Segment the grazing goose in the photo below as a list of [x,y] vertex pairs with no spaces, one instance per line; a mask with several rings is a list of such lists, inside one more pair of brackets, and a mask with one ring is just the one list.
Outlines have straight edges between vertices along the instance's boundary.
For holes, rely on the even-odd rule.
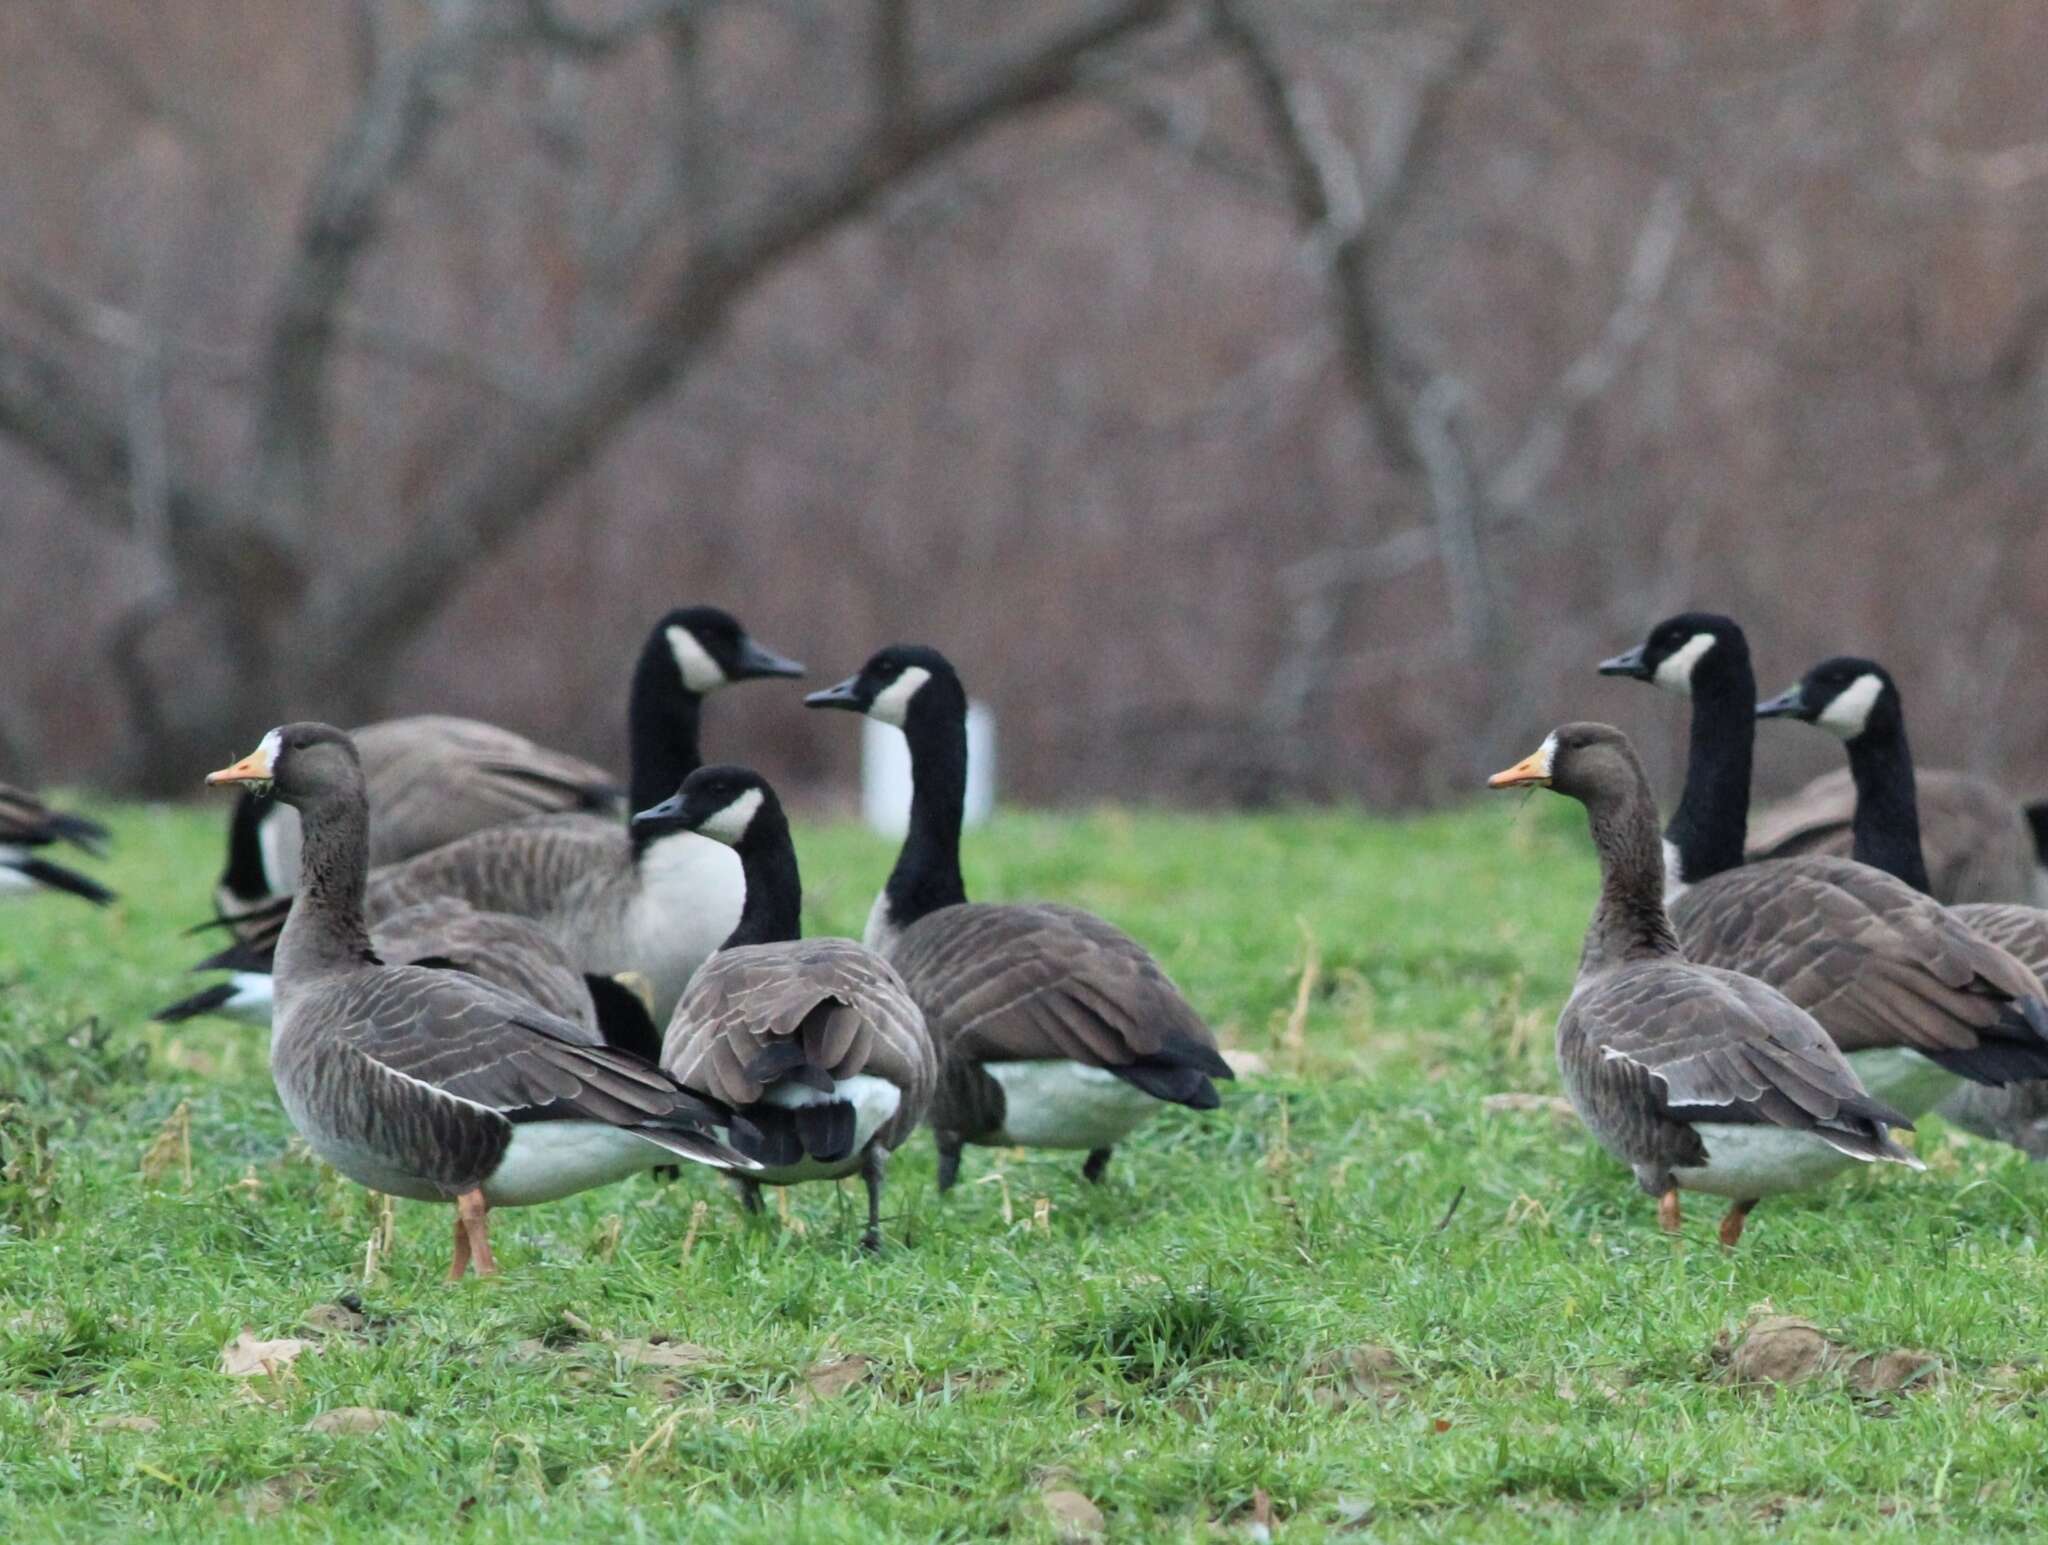
[[108,832],[99,823],[79,816],[51,810],[31,791],[12,785],[0,784],[0,896],[56,891],[75,895],[100,906],[115,900],[115,893],[87,876],[39,856],[34,850],[64,841],[98,857]]
[[[617,814],[622,792],[610,774],[580,759],[538,745],[518,734],[484,722],[451,716],[423,715],[372,723],[351,732],[363,765],[371,812],[370,865],[394,863],[481,829],[536,815],[575,811]],[[300,838],[297,813],[288,806],[243,793],[230,815],[227,862],[216,888],[216,910],[224,919],[240,916],[295,889]]]
[[1601,865],[1601,894],[1587,931],[1575,986],[1557,1022],[1557,1053],[1564,1086],[1576,1111],[1605,1149],[1631,1167],[1644,1191],[1659,1198],[1659,1222],[1674,1233],[1680,1225],[1680,1191],[1690,1189],[1730,1199],[1718,1236],[1733,1247],[1760,1198],[1810,1187],[1852,1163],[1882,1159],[1923,1168],[1886,1130],[1911,1124],[1869,1093],[1820,1025],[1786,996],[1750,976],[1688,961],[1661,898],[1662,868],[1654,802],[1644,770],[1626,736],[1608,725],[1577,723],[1559,727],[1527,759],[1489,779],[1490,788],[1549,787],[1584,804]]
[[880,1199],[887,1158],[925,1116],[938,1075],[937,1058],[922,1015],[896,971],[880,955],[848,939],[801,939],[801,888],[796,856],[784,810],[766,782],[747,769],[725,766],[696,770],[673,797],[635,815],[636,829],[695,832],[733,847],[745,868],[745,910],[731,934],[695,974],[667,1026],[660,1061],[681,1086],[732,1108],[747,1125],[734,1125],[733,1147],[762,1167],[736,1177],[747,1210],[760,1211],[759,1186],[838,1178],[859,1169],[868,1193],[868,1221],[861,1242],[870,1251],[880,1247]]
[[[1922,849],[1917,779],[1906,731],[1902,697],[1892,676],[1874,660],[1839,656],[1816,665],[1793,687],[1757,707],[1758,718],[1792,717],[1819,726],[1844,740],[1856,797],[1852,813],[1853,856],[1924,892],[1933,889]],[[1964,1085],[1940,1105],[1941,1113],[1973,1133],[2011,1143],[2036,1158],[2048,1157],[2048,1081],[2030,1080],[2000,1086]],[[2012,954],[2043,980],[2048,980],[2048,910],[2020,903],[1974,902],[1953,905],[1949,912],[1980,936]]]
[[1725,617],[1692,613],[1659,625],[1642,648],[1601,666],[1602,671],[1646,678],[1693,700],[1687,787],[1666,832],[1667,905],[1682,946],[1692,960],[1750,974],[1776,987],[1822,1024],[1875,1096],[1915,1117],[1951,1092],[1960,1078],[1994,1085],[2048,1073],[2048,1011],[2039,982],[2022,963],[1972,931],[1933,900],[1883,872],[1847,859],[1819,855],[1741,863],[1757,705],[1754,679],[1743,631]]
[[[690,974],[730,931],[741,913],[741,865],[729,849],[686,832],[653,839],[620,820],[563,813],[490,827],[371,873],[368,910],[374,920],[424,901],[454,896],[481,910],[537,920],[562,945],[579,971],[599,978],[637,970],[649,980],[656,1023],[665,1021]],[[629,701],[633,809],[645,808],[670,795],[700,762],[698,731],[703,695],[735,681],[800,675],[803,666],[760,647],[729,614],[707,606],[668,613],[651,631],[634,670]],[[233,920],[238,943],[194,969],[223,968],[234,974],[211,992],[219,1002],[202,1004],[203,992],[169,1007],[158,1018],[210,1011],[263,1022],[269,1016],[267,955],[289,898]]]
[[965,691],[949,661],[928,647],[894,646],[875,654],[855,677],[806,698],[807,705],[857,711],[905,731],[914,775],[909,827],[899,857],[870,914],[865,940],[900,970],[942,1051],[943,1072],[931,1119],[938,1140],[940,1190],[954,1185],[964,1144],[1085,1150],[1084,1178],[1099,1182],[1115,1145],[1169,1103],[1206,1111],[1220,1104],[1213,1080],[1233,1077],[1208,1028],[1140,944],[1098,917],[1067,906],[972,904],[966,898],[958,853],[967,767]]
[[348,736],[327,725],[299,722],[273,729],[249,756],[206,781],[272,791],[300,811],[303,836],[299,890],[276,951],[277,1004],[270,1063],[281,1100],[293,1124],[318,1156],[362,1185],[396,1196],[456,1203],[452,1278],[496,1270],[488,1241],[487,1208],[546,1202],[685,1157],[720,1168],[750,1167],[725,1141],[732,1114],[683,1089],[656,1066],[601,1045],[590,1030],[466,972],[383,963],[374,953],[365,919],[368,805],[360,763]]

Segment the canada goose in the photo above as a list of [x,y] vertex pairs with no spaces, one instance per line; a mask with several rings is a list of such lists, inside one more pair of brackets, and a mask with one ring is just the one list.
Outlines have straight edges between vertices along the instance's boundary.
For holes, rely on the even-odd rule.
[[115,893],[87,876],[39,856],[34,850],[64,841],[98,857],[108,832],[99,823],[79,816],[51,810],[32,792],[14,785],[0,784],[0,896],[48,890],[72,894],[100,906],[115,900]]
[[[636,969],[649,979],[656,1023],[664,1023],[690,974],[730,931],[741,910],[741,865],[730,849],[685,832],[655,840],[620,820],[560,813],[494,826],[371,872],[368,911],[374,920],[426,900],[456,896],[480,910],[533,918],[554,935],[580,971],[601,978]],[[633,808],[645,808],[672,793],[700,762],[698,732],[702,695],[741,679],[800,676],[803,666],[760,647],[729,614],[710,606],[671,611],[654,626],[635,665],[629,701]],[[264,963],[290,901],[284,897],[229,923],[244,950],[232,946],[201,964],[234,973],[226,983],[170,1006],[157,1017],[212,1011],[262,1022],[269,1012]]]
[[1489,779],[1492,788],[1548,787],[1584,804],[1601,865],[1601,894],[1587,931],[1575,985],[1557,1024],[1557,1054],[1564,1086],[1575,1109],[1605,1149],[1631,1167],[1644,1191],[1659,1198],[1659,1220],[1669,1232],[1679,1229],[1682,1188],[1730,1198],[1718,1237],[1733,1247],[1759,1198],[1809,1187],[1852,1163],[1882,1159],[1923,1168],[1886,1130],[1911,1123],[1871,1094],[1820,1025],[1785,995],[1750,976],[1688,961],[1662,901],[1662,867],[1654,801],[1643,768],[1626,736],[1608,725],[1575,722],[1556,729],[1530,757]]
[[1102,919],[1067,906],[972,904],[967,900],[958,857],[967,764],[965,692],[953,667],[935,649],[896,645],[878,652],[850,679],[806,698],[807,705],[855,711],[903,729],[909,742],[913,779],[912,810],[900,855],[870,914],[865,940],[901,971],[941,1050],[943,1069],[931,1119],[938,1141],[940,1190],[956,1183],[963,1144],[1085,1150],[1084,1178],[1099,1181],[1115,1146],[1168,1103],[1213,1110],[1220,1102],[1212,1080],[1233,1077],[1208,1028],[1143,947]]
[[1686,790],[1666,832],[1667,905],[1681,944],[1691,960],[1753,975],[1782,991],[1821,1023],[1876,1097],[1916,1117],[1966,1079],[1987,1084],[2048,1074],[2048,1011],[2040,984],[2021,962],[1978,935],[1925,894],[1865,864],[1819,855],[1740,863],[1757,706],[1754,679],[1742,630],[1726,617],[1689,614],[1658,625],[1642,648],[1602,665],[1603,672],[1636,675],[1692,698],[1692,726]]
[[693,976],[665,1031],[661,1063],[682,1086],[732,1108],[752,1128],[735,1124],[733,1146],[763,1167],[735,1177],[748,1211],[760,1211],[759,1187],[841,1177],[858,1168],[867,1187],[868,1219],[862,1245],[879,1249],[880,1198],[887,1158],[925,1116],[938,1075],[937,1058],[922,1015],[896,971],[880,955],[848,939],[801,939],[801,888],[796,856],[784,810],[766,781],[747,769],[723,766],[698,769],[672,797],[634,816],[636,829],[695,832],[733,847],[745,868],[745,910],[731,934]]
[[[2032,902],[2038,898],[2039,853],[2026,809],[1989,779],[1957,771],[1930,768],[1918,776],[1918,798],[1931,894],[1942,902]],[[1755,814],[1751,822],[1750,857],[1777,857],[1821,852],[1847,857],[1852,851],[1856,789],[1849,770],[1836,768]]]
[[368,806],[360,764],[348,736],[328,725],[297,722],[273,729],[250,755],[206,780],[273,791],[300,811],[303,836],[300,888],[276,951],[277,1007],[271,1050],[272,1074],[287,1115],[317,1155],[360,1184],[392,1195],[456,1203],[452,1281],[474,1264],[481,1274],[496,1271],[488,1240],[487,1208],[545,1202],[684,1157],[720,1168],[750,1167],[724,1140],[732,1114],[679,1086],[656,1066],[598,1044],[589,1030],[465,972],[382,963],[373,952],[365,918]]
[[[572,811],[617,814],[623,792],[609,773],[577,758],[538,745],[525,737],[485,722],[452,716],[422,715],[372,723],[351,732],[363,765],[371,812],[370,862],[373,867],[402,860],[484,828],[536,815]],[[299,843],[298,816],[289,806],[243,793],[230,813],[227,861],[216,888],[216,906],[221,917],[237,917],[275,897],[289,897],[296,884]]]
[[[1757,706],[1758,718],[1790,717],[1824,728],[1845,742],[1855,794],[1852,820],[1853,856],[1924,892],[1932,889],[1922,849],[1917,778],[1906,730],[1903,699],[1892,676],[1874,660],[1838,656],[1815,665],[1793,688]],[[1940,1105],[1941,1113],[1973,1133],[2013,1143],[2037,1159],[2048,1155],[2048,1082],[2031,1080],[1999,1086],[1964,1085]],[[2048,910],[2018,902],[1975,902],[1953,905],[1949,911],[1974,932],[2013,955],[2040,978],[2048,971]]]
[[[1676,848],[1693,852],[1704,873],[1717,873],[1742,861],[1819,854],[1847,857],[1850,852],[1854,790],[1848,773],[1837,769],[1753,816],[1744,805],[1746,828],[1727,822],[1728,811],[1692,807],[1693,791],[1750,783],[1749,752],[1738,725],[1747,715],[1741,686],[1755,692],[1746,638],[1729,618],[1708,613],[1685,613],[1660,622],[1641,646],[1600,664],[1601,674],[1632,676],[1693,700],[1694,727],[1687,777],[1687,795],[1667,828],[1667,903],[1685,878],[1674,873]],[[1922,776],[1921,793],[1936,900],[2027,900],[2033,897],[2038,852],[2022,807],[1985,780],[1961,773],[1935,771]],[[1731,858],[1731,841],[1742,849]]]

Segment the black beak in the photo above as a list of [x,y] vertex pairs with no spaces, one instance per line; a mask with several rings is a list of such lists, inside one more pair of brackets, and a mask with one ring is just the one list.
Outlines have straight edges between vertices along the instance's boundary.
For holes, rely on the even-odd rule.
[[832,687],[808,694],[804,700],[806,706],[817,708],[839,708],[865,713],[867,705],[860,691],[860,678],[857,674]]
[[1783,717],[1805,718],[1805,709],[1802,685],[1796,685],[1777,696],[1758,703],[1755,712],[1757,719]]
[[662,802],[634,814],[631,819],[632,825],[651,824],[676,820],[683,816],[684,806],[682,795],[678,792]]
[[1623,676],[1644,680],[1650,679],[1652,673],[1647,667],[1644,660],[1644,646],[1640,645],[1624,653],[1603,661],[1597,667],[1599,674],[1607,676]]
[[777,654],[761,646],[750,637],[742,637],[733,669],[735,679],[777,678],[800,678],[805,672],[805,667],[799,662]]

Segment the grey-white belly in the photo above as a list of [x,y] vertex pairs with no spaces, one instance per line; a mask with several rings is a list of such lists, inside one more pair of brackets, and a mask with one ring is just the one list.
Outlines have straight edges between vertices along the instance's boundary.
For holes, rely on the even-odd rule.
[[562,1120],[518,1123],[500,1164],[482,1184],[485,1200],[493,1206],[520,1206],[546,1202],[618,1181],[676,1158],[666,1149],[617,1126],[591,1121]]
[[1767,1124],[1699,1123],[1694,1128],[1707,1147],[1708,1164],[1698,1168],[1676,1168],[1671,1172],[1682,1188],[1735,1199],[1759,1198],[1812,1188],[1859,1161],[1809,1134]]
[[1161,1102],[1105,1069],[1063,1058],[984,1064],[984,1071],[1004,1089],[1005,1115],[1001,1132],[980,1140],[987,1145],[1089,1150],[1112,1147],[1157,1113]]

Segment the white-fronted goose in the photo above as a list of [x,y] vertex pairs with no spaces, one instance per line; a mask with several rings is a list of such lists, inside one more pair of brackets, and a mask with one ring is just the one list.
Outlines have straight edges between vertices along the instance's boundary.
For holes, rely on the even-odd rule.
[[[665,1022],[688,977],[737,923],[741,906],[741,867],[730,849],[684,832],[655,840],[620,820],[560,813],[493,826],[372,872],[367,897],[373,921],[424,901],[456,896],[481,911],[532,918],[548,930],[584,974],[608,979],[631,969],[648,978],[656,1023]],[[738,680],[801,675],[802,666],[760,647],[725,611],[693,606],[669,613],[652,628],[633,673],[629,703],[633,808],[644,808],[670,795],[700,763],[699,725],[703,695]],[[228,982],[170,1006],[158,1018],[212,1011],[262,1022],[269,1013],[263,965],[290,901],[286,897],[230,921],[238,942],[194,969],[229,969]]]
[[909,828],[898,859],[870,914],[865,940],[901,971],[941,1050],[943,1070],[931,1120],[938,1138],[940,1190],[955,1184],[963,1144],[1086,1150],[1084,1176],[1099,1181],[1115,1145],[1168,1104],[1211,1110],[1220,1103],[1213,1080],[1233,1077],[1208,1028],[1143,947],[1101,918],[1067,906],[973,904],[967,900],[958,857],[967,766],[966,696],[956,671],[937,650],[897,645],[875,654],[855,677],[805,699],[810,706],[855,710],[905,731],[914,775]]
[[1734,1246],[1759,1198],[1811,1187],[1851,1163],[1882,1159],[1922,1168],[1887,1130],[1911,1124],[1868,1091],[1820,1025],[1786,996],[1749,976],[1688,961],[1662,901],[1662,866],[1654,800],[1640,762],[1626,737],[1610,726],[1580,722],[1559,727],[1529,758],[1489,779],[1491,788],[1549,787],[1584,804],[1601,865],[1601,894],[1585,937],[1577,979],[1557,1025],[1557,1054],[1564,1086],[1575,1109],[1605,1149],[1631,1167],[1644,1191],[1659,1198],[1659,1220],[1668,1231],[1680,1227],[1680,1190],[1701,1191],[1731,1200],[1718,1232],[1723,1245]]
[[679,1086],[656,1066],[595,1043],[591,1031],[465,972],[383,963],[372,950],[364,913],[368,812],[360,766],[347,735],[327,725],[300,722],[273,729],[252,754],[207,780],[271,790],[300,810],[303,835],[299,890],[275,954],[277,1005],[270,1062],[281,1100],[294,1125],[318,1156],[366,1187],[397,1196],[456,1203],[452,1277],[496,1270],[488,1241],[487,1208],[554,1200],[682,1157],[724,1169],[748,1166],[725,1142],[731,1113]]
[[[1817,664],[1793,688],[1757,706],[1758,718],[1790,717],[1822,727],[1845,742],[1855,798],[1851,822],[1854,857],[1924,892],[1932,889],[1921,841],[1918,782],[1906,729],[1903,700],[1894,678],[1877,662],[1859,657],[1836,657]],[[2048,1081],[2036,1079],[1999,1086],[1965,1084],[1939,1106],[1941,1113],[1973,1133],[2009,1142],[2036,1158],[2048,1156]],[[2021,903],[1972,902],[1953,905],[1949,911],[1974,932],[2015,956],[2041,979],[2048,970],[2048,910]]]
[[[420,715],[372,723],[350,732],[363,765],[371,812],[371,867],[400,861],[484,828],[537,815],[577,811],[617,815],[624,791],[611,774],[581,759],[539,745],[517,733],[480,721],[452,716]],[[300,840],[297,814],[288,806],[242,794],[230,814],[227,861],[216,888],[216,909],[223,918],[239,917],[276,897],[288,897],[295,888]]]
[[1753,975],[1779,989],[1822,1024],[1876,1096],[1915,1117],[1951,1092],[1960,1078],[1993,1085],[2048,1074],[2048,1015],[2039,983],[2021,962],[1975,933],[1930,898],[1875,868],[1846,859],[1818,855],[1741,864],[1757,694],[1742,629],[1725,617],[1689,614],[1659,625],[1643,648],[1600,667],[1606,672],[1636,675],[1692,698],[1692,726],[1686,790],[1665,834],[1667,877],[1680,885],[1669,914],[1689,959]]
[[37,851],[63,841],[99,857],[107,832],[99,823],[80,816],[52,810],[33,791],[0,782],[0,896],[31,894],[40,891],[55,891],[76,896],[101,906],[115,899],[113,892],[84,874],[41,856]]
[[745,868],[744,912],[729,938],[694,975],[665,1031],[661,1063],[681,1085],[735,1110],[732,1144],[762,1167],[736,1178],[747,1208],[760,1211],[759,1187],[842,1177],[858,1168],[867,1188],[869,1221],[861,1243],[870,1250],[880,1246],[880,1200],[887,1158],[923,1118],[932,1097],[939,1066],[923,1017],[896,971],[880,955],[848,939],[801,939],[801,888],[796,856],[784,810],[766,781],[743,767],[700,768],[673,797],[636,815],[635,825],[655,832],[692,831],[732,846]]

